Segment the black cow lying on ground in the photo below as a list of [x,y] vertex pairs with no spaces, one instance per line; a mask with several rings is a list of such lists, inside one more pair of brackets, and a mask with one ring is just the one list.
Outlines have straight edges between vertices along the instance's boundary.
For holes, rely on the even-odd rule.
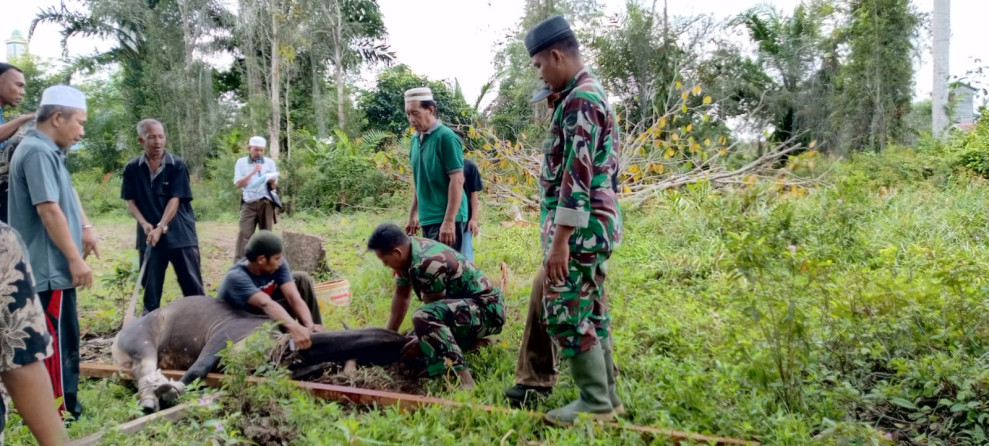
[[[235,343],[243,340],[270,319],[234,309],[222,301],[206,296],[190,296],[173,302],[133,321],[120,331],[114,341],[112,349],[115,362],[119,366],[130,370],[138,385],[140,404],[145,410],[154,411],[159,409],[159,397],[164,402],[171,402],[193,381],[216,369],[219,363],[218,353],[226,347],[228,341]],[[361,329],[330,331],[312,334],[312,348],[296,352],[306,366],[330,362],[343,362],[353,359],[359,363],[384,365],[398,362],[402,348],[411,338],[382,328],[366,328]],[[161,374],[161,369],[188,370],[179,381],[170,381]]]

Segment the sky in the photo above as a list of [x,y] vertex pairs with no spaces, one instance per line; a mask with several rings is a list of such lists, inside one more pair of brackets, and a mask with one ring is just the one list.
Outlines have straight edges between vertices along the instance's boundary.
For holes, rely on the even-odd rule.
[[[525,0],[379,0],[392,49],[397,53],[399,63],[407,64],[416,72],[437,80],[458,81],[469,103],[473,102],[482,87],[494,74],[493,61],[495,44],[514,28],[522,14]],[[951,7],[952,32],[950,66],[951,76],[961,76],[978,65],[973,59],[980,59],[989,65],[989,45],[982,44],[984,37],[981,33],[989,8],[989,0],[952,0]],[[789,12],[800,0],[707,0],[699,1],[671,0],[669,4],[670,15],[712,14],[719,18],[727,18],[753,6],[767,3]],[[39,9],[60,5],[61,0],[37,0],[33,1],[1,0],[3,13],[0,19],[0,39],[6,40],[16,28],[26,36],[31,21]],[[55,25],[40,25],[31,40],[30,52],[44,58],[58,59],[61,55],[60,36]],[[915,74],[915,98],[929,99],[933,80],[929,47],[924,49]],[[87,54],[107,46],[99,41],[78,39],[69,42],[69,55]],[[625,0],[603,0],[608,14],[620,12],[624,8]],[[931,12],[933,0],[913,0],[920,12]],[[365,75],[364,87],[372,86],[373,73]],[[0,51],[0,60],[6,59],[6,51]],[[69,5],[79,5],[78,1],[66,0]]]

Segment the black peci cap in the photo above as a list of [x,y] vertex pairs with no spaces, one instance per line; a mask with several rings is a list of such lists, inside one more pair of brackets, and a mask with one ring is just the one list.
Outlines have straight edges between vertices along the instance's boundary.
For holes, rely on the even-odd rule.
[[531,57],[555,43],[566,38],[575,36],[568,23],[564,17],[560,15],[555,15],[541,22],[533,27],[527,34],[524,40],[527,49]]

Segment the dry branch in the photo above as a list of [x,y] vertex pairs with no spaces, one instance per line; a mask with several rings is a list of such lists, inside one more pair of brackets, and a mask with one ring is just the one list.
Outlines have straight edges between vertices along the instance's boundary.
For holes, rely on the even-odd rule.
[[[708,96],[704,96],[700,86],[684,87],[678,83],[670,86],[670,100],[666,105],[667,111],[655,115],[654,119],[623,123],[620,157],[619,183],[622,202],[640,205],[665,190],[707,181],[716,186],[740,185],[765,180],[783,186],[808,186],[820,183],[820,178],[799,178],[785,166],[786,157],[813,148],[797,144],[802,134],[772,146],[741,167],[732,168],[727,161],[729,156],[739,151],[743,145],[737,142],[729,144],[728,136],[712,136],[711,114],[716,114],[718,105]],[[518,205],[533,209],[539,206],[538,185],[544,156],[538,146],[523,138],[517,142],[502,140],[491,129],[478,125],[467,132],[471,139],[484,139],[484,150],[475,152],[482,175],[486,177],[488,196],[501,205]]]

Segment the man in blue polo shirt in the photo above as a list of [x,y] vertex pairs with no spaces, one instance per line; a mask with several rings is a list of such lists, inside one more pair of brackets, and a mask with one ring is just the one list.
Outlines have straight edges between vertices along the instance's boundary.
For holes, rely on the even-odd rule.
[[11,161],[9,199],[10,225],[20,233],[29,253],[36,289],[47,319],[47,327],[54,341],[54,353],[44,361],[53,385],[55,398],[63,397],[60,409],[64,418],[66,410],[78,419],[83,409],[78,399],[79,355],[79,327],[76,309],[76,287],[88,288],[93,282],[93,272],[84,259],[91,253],[98,255],[97,237],[81,207],[65,163],[67,149],[82,139],[86,120],[86,97],[81,91],[66,85],[48,87],[43,93],[37,117],[37,128],[28,132],[19,145]]
[[137,220],[137,232],[136,243],[142,264],[149,253],[144,281],[144,314],[159,308],[166,268],[171,263],[184,296],[204,295],[194,213],[191,205],[192,195],[188,170],[182,158],[165,152],[166,135],[163,126],[158,120],[146,119],[137,124],[138,140],[145,149],[145,153],[131,160],[124,168],[121,198],[126,200],[129,212]]

